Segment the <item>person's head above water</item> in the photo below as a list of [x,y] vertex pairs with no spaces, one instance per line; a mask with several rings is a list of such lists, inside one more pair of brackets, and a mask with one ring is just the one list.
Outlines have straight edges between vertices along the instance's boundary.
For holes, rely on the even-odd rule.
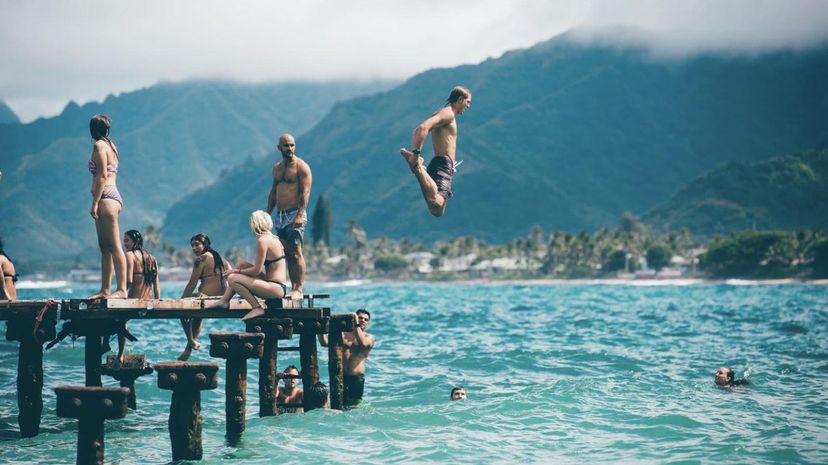
[[284,158],[292,158],[295,154],[295,140],[293,136],[287,133],[280,136],[277,148]]
[[356,324],[363,330],[367,329],[370,324],[371,318],[371,313],[364,309],[360,309],[355,312],[356,316]]
[[459,386],[455,386],[452,390],[450,394],[450,400],[454,401],[459,400],[465,400],[467,397],[466,391],[463,387]]
[[[297,387],[299,379],[297,378],[285,378],[283,379],[286,391],[291,391]],[[299,375],[300,373],[298,368],[294,365],[290,365],[284,369],[283,373],[293,375]]]
[[728,367],[720,367],[715,373],[714,382],[719,386],[727,386],[744,385],[748,384],[747,379],[742,379],[736,380],[734,370]]
[[720,367],[715,373],[715,378],[714,380],[717,385],[723,386],[728,385],[733,381],[734,377],[733,370],[728,367]]
[[304,391],[304,399],[306,403],[307,409],[322,408],[326,407],[328,403],[328,390],[326,385],[320,382],[318,382]]

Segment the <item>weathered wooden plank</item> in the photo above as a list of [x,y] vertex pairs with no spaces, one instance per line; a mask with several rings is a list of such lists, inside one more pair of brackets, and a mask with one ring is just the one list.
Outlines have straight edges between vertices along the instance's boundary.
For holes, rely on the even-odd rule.
[[[239,318],[252,308],[244,299],[231,299],[230,308],[221,308],[205,309],[204,305],[218,298],[186,298],[184,299],[114,299],[102,300],[74,299],[59,302],[60,308],[60,319],[154,319],[203,318]],[[291,303],[300,302],[287,300],[283,307],[268,307],[266,318],[317,318],[330,315],[330,309],[323,307],[290,307]],[[46,304],[46,300],[31,300],[27,301],[0,301],[0,320],[8,320],[19,317],[36,315]]]

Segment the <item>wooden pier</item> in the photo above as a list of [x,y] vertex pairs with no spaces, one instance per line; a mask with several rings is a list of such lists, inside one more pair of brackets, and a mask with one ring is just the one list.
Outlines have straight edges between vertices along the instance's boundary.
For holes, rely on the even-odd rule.
[[[200,403],[200,390],[215,388],[214,374],[196,373],[193,383],[182,378],[193,369],[204,370],[203,364],[160,361],[153,366],[140,354],[132,354],[121,367],[111,356],[101,365],[103,339],[115,333],[133,337],[126,328],[126,321],[133,320],[178,319],[184,318],[239,319],[252,308],[244,299],[233,299],[229,308],[209,309],[204,306],[217,298],[189,298],[185,299],[88,299],[0,301],[0,320],[7,321],[7,340],[19,341],[17,392],[21,437],[31,437],[38,434],[43,406],[43,366],[44,344],[50,347],[67,336],[84,337],[85,375],[83,385],[59,387],[59,415],[77,418],[85,425],[95,425],[92,443],[100,445],[95,451],[81,450],[91,439],[84,437],[78,441],[78,464],[99,463],[103,460],[103,436],[96,434],[104,417],[89,420],[67,409],[82,399],[93,398],[110,405],[113,393],[123,397],[123,409],[118,396],[117,413],[105,418],[122,418],[127,407],[135,409],[134,381],[137,377],[151,373],[157,367],[159,388],[173,390],[173,408],[195,412],[181,426],[174,422],[171,410],[170,430],[173,459],[201,459],[201,415],[194,406]],[[341,332],[353,331],[354,322],[351,314],[332,315],[329,307],[315,307],[316,300],[330,298],[327,294],[309,294],[301,301],[276,299],[265,301],[266,315],[247,322],[238,321],[243,333],[211,333],[210,355],[226,359],[226,410],[228,440],[237,440],[244,430],[247,358],[259,358],[259,416],[277,415],[276,385],[281,377],[277,365],[278,351],[299,351],[303,386],[307,389],[319,380],[316,339],[319,334],[329,334],[329,365],[331,408],[342,409],[343,352]],[[120,381],[121,388],[101,391],[103,373]],[[279,347],[278,341],[290,339],[299,334],[299,345],[292,347]]]

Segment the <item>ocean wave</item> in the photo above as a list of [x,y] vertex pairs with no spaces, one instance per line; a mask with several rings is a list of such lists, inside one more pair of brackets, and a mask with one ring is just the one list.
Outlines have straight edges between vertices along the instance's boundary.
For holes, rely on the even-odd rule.
[[63,280],[29,281],[31,280],[20,280],[16,285],[16,289],[47,289],[64,288],[69,285],[69,281]]

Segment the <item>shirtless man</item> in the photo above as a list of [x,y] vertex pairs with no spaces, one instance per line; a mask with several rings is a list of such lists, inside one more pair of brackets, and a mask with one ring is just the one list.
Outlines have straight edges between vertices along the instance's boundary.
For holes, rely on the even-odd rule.
[[[451,188],[452,177],[456,171],[456,163],[455,159],[457,132],[456,116],[463,113],[470,107],[472,98],[471,93],[466,87],[458,86],[451,91],[444,107],[435,112],[415,129],[412,135],[411,150],[403,148],[400,152],[418,181],[429,210],[432,215],[439,217],[444,214],[447,200],[453,196]],[[420,156],[423,145],[430,131],[432,135],[432,143],[434,151],[434,156],[426,169]]]
[[[284,387],[277,387],[277,404],[303,404],[303,389],[297,387],[298,382],[298,378],[284,378]],[[303,413],[302,407],[278,407],[279,413]],[[299,369],[294,365],[290,365],[284,369],[284,374],[299,376]]]
[[[344,403],[346,407],[358,405],[363,397],[364,387],[365,362],[375,343],[375,337],[364,331],[370,326],[371,316],[366,309],[360,309],[354,315],[355,328],[353,332],[342,332],[344,351],[343,355],[344,383]],[[328,343],[328,335],[319,335],[319,341],[321,345],[327,347]]]
[[278,149],[282,155],[282,159],[274,165],[272,170],[273,184],[268,198],[267,213],[273,214],[274,207],[278,210],[274,216],[274,228],[285,249],[287,257],[288,273],[291,281],[292,289],[284,298],[302,299],[305,265],[302,248],[305,224],[307,220],[306,209],[310,196],[312,181],[312,175],[308,164],[295,155],[295,139],[289,134],[284,134],[279,138]]

